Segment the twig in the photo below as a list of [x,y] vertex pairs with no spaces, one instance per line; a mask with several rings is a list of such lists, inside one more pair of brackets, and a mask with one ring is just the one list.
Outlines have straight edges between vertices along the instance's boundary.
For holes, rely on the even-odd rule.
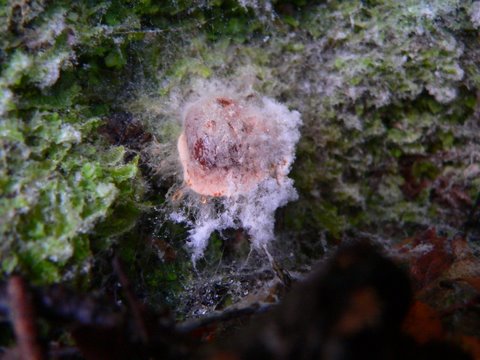
[[9,279],[7,287],[8,296],[11,314],[11,319],[13,326],[21,359],[36,360],[45,359],[43,351],[38,339],[38,331],[35,322],[35,311],[31,296],[23,279],[19,276],[14,276]]
[[277,304],[259,304],[257,303],[250,306],[244,308],[228,310],[223,312],[206,317],[201,319],[195,320],[190,320],[176,325],[176,329],[175,329],[178,334],[187,334],[192,332],[198,329],[206,327],[211,325],[217,323],[225,322],[231,320],[252,315],[264,313],[269,311],[277,306]]
[[112,261],[113,268],[123,288],[129,308],[131,309],[135,324],[140,334],[141,338],[144,343],[148,343],[150,336],[145,320],[144,316],[144,312],[135,295],[134,294],[131,284],[123,269],[122,263],[118,256],[115,256]]

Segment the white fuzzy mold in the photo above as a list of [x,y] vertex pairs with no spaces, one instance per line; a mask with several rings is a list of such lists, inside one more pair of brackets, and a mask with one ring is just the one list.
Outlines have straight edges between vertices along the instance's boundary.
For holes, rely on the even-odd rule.
[[193,250],[193,260],[201,258],[212,231],[230,228],[242,228],[248,233],[255,248],[265,248],[268,242],[273,239],[274,219],[275,210],[298,197],[292,182],[288,175],[295,157],[295,146],[300,136],[299,128],[301,124],[300,114],[296,111],[291,111],[284,105],[270,98],[260,96],[249,91],[241,91],[225,87],[215,83],[197,90],[182,107],[182,131],[178,139],[177,147],[183,175],[183,187],[178,191],[189,194],[187,210],[180,210],[171,214],[171,219],[188,223],[190,227],[189,244]]

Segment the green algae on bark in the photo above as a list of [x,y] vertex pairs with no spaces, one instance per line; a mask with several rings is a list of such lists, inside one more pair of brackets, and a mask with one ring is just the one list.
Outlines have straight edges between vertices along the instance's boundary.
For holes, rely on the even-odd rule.
[[[141,187],[137,177],[137,157],[128,162],[123,161],[125,150],[121,147],[109,147],[96,134],[102,122],[95,108],[90,106],[82,79],[76,72],[80,42],[89,35],[82,32],[82,25],[78,24],[75,10],[67,14],[66,8],[35,2],[12,2],[2,7],[1,21],[3,29],[1,37],[0,116],[0,235],[2,239],[0,246],[1,272],[22,271],[36,282],[49,282],[70,278],[88,272],[89,244],[91,233],[98,222],[109,217],[115,207],[120,205],[138,208]],[[133,218],[112,229],[114,234],[131,228]],[[112,236],[108,235],[102,241]]]
[[[448,230],[459,226],[479,185],[477,90],[480,83],[479,2],[453,1],[384,1],[331,1],[324,3],[273,1],[266,7],[255,7],[256,1],[207,1],[201,4],[191,1],[169,1],[162,7],[149,1],[73,2],[10,2],[1,8],[1,77],[0,81],[1,145],[1,232],[3,236],[0,257],[4,273],[21,268],[37,280],[51,281],[76,275],[71,270],[85,271],[93,240],[97,248],[108,247],[110,238],[131,227],[145,201],[160,204],[174,181],[170,159],[179,131],[178,117],[182,99],[197,79],[243,82],[263,95],[274,98],[301,112],[304,123],[292,174],[301,199],[278,213],[278,257],[293,267],[300,265],[287,258],[317,258],[322,251],[309,243],[336,241],[358,234],[372,234],[384,240],[406,236],[412,228],[439,224]],[[103,118],[118,110],[132,114],[156,137],[156,145],[125,161],[124,148],[108,146],[96,133]],[[174,266],[146,255],[150,273],[138,263],[145,240],[129,235],[119,241],[121,253],[136,273],[149,273],[146,286],[155,287],[163,281],[182,278],[181,272],[192,271],[185,263]],[[158,172],[140,175],[137,166],[140,159]],[[155,235],[168,241],[164,223],[154,227]],[[141,196],[142,182],[149,181],[147,195]],[[184,244],[179,240],[169,244],[178,249]]]

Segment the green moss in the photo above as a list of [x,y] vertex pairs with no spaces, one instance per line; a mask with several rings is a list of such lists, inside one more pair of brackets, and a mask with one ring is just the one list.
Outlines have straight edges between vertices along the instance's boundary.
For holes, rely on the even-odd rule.
[[[70,268],[80,273],[85,262],[116,243],[132,274],[139,279],[144,265],[147,287],[152,295],[155,287],[170,286],[178,292],[192,270],[185,247],[186,231],[166,222],[152,227],[156,220],[148,220],[149,231],[168,242],[180,255],[179,260],[168,264],[158,260],[157,247],[136,234],[136,221],[145,209],[145,202],[163,201],[169,183],[156,184],[151,178],[142,179],[138,169],[144,154],[133,155],[121,146],[107,146],[97,133],[103,118],[116,111],[135,112],[162,145],[174,142],[181,128],[166,109],[172,93],[183,96],[196,79],[218,79],[226,82],[239,81],[300,111],[304,124],[292,175],[300,197],[280,214],[293,239],[306,233],[337,240],[356,231],[404,235],[403,225],[450,224],[452,214],[438,206],[431,195],[434,181],[446,177],[472,195],[478,190],[478,180],[464,178],[464,172],[478,148],[473,122],[478,106],[477,94],[480,83],[478,29],[470,22],[469,4],[456,0],[424,2],[412,1],[272,1],[275,15],[257,2],[225,0],[206,1],[203,7],[194,1],[167,1],[161,5],[153,1],[72,2],[67,0],[35,7],[25,3],[21,17],[13,17],[10,5],[0,6],[0,202],[1,266],[5,274],[20,269],[36,280],[49,282],[62,279]],[[217,233],[205,255],[213,263],[221,258],[223,240]],[[427,185],[412,196],[405,189],[423,181]],[[152,189],[144,198],[141,187],[148,180]]]
[[[109,149],[96,134],[101,121],[91,117],[88,102],[89,94],[85,93],[82,81],[73,70],[76,47],[77,26],[71,21],[80,21],[84,15],[80,10],[71,12],[67,18],[61,4],[43,8],[36,8],[35,14],[25,3],[24,18],[14,20],[8,10],[2,20],[8,22],[17,21],[18,33],[15,39],[8,31],[2,35],[2,49],[5,59],[0,78],[1,99],[0,142],[1,173],[0,192],[0,235],[2,239],[0,256],[3,272],[21,271],[37,282],[60,281],[67,270],[79,269],[90,256],[88,235],[98,222],[109,218],[116,208],[138,200],[140,185],[135,183],[137,176],[137,160],[124,164],[124,148]],[[117,223],[128,217],[132,222],[132,215],[115,212]],[[128,228],[117,225],[118,231],[103,235],[105,240]],[[97,156],[104,153],[116,152],[115,157]],[[22,27],[27,24],[30,30],[24,33]],[[12,48],[12,38],[16,41]]]

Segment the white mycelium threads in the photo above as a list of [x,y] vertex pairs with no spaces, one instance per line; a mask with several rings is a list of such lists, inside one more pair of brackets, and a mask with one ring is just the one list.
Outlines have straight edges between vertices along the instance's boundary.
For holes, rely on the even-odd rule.
[[[253,245],[258,248],[263,247],[273,238],[274,214],[276,209],[297,198],[292,179],[287,176],[294,160],[295,146],[299,138],[300,114],[269,98],[243,94],[236,94],[232,91],[216,89],[200,96],[185,105],[182,117],[183,129],[177,143],[185,186],[198,195],[198,203],[191,226],[189,242],[193,250],[194,261],[202,255],[210,235],[214,231],[229,228],[244,228],[250,236]],[[171,218],[177,221],[187,221],[186,215],[174,213]]]

